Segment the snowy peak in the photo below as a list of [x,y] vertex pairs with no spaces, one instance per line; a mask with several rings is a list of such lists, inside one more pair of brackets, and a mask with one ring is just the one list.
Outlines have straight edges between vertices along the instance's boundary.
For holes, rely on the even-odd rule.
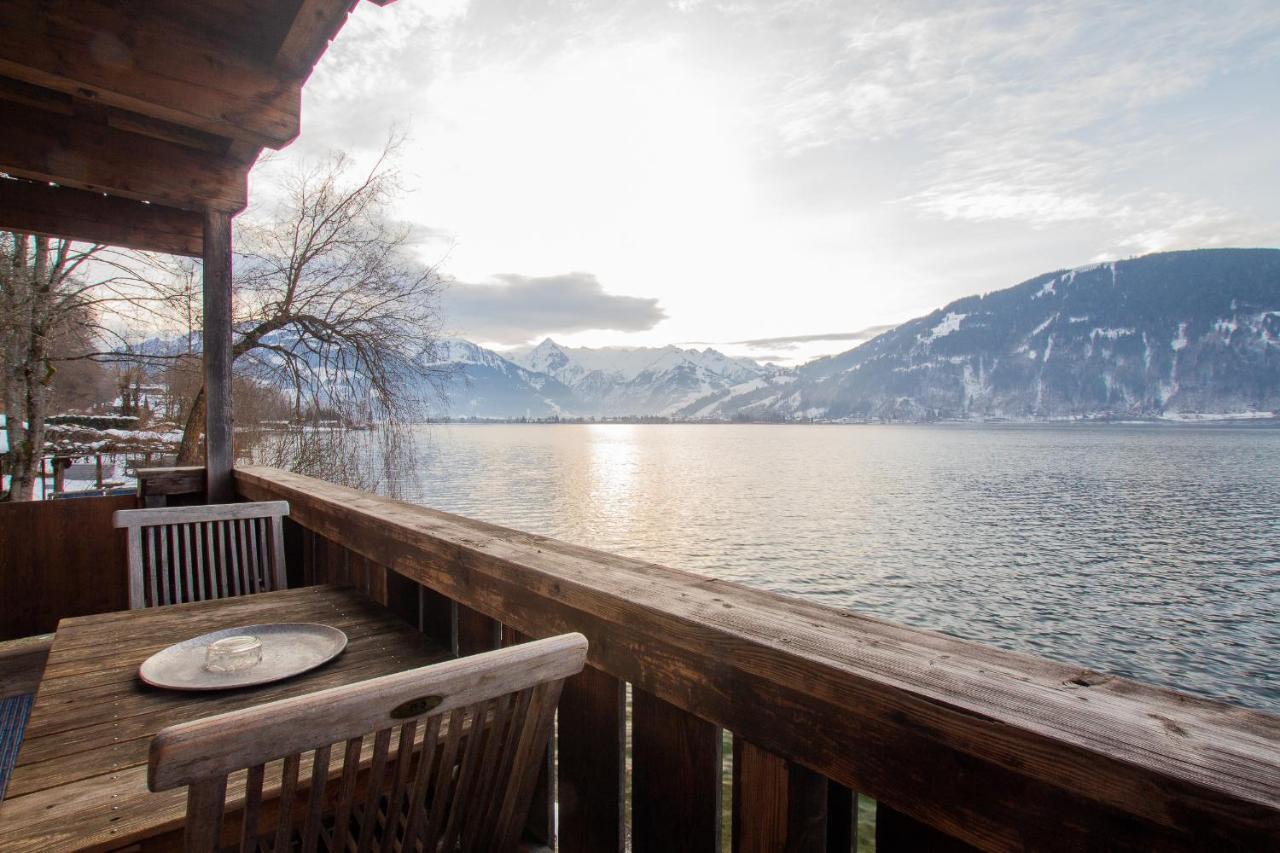
[[703,417],[804,418],[869,420],[1139,418],[1280,417],[1280,251],[1272,249],[1219,249],[1163,253],[1047,273],[1009,288],[959,300],[895,328],[851,350],[799,367],[793,388],[751,387],[700,411]]

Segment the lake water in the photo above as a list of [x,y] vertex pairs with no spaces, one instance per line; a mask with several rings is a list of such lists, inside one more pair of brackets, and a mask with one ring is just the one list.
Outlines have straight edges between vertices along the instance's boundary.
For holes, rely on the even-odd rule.
[[443,510],[951,634],[1280,713],[1280,429],[1235,427],[1081,426],[456,425],[423,427],[418,434],[423,468],[407,499]]

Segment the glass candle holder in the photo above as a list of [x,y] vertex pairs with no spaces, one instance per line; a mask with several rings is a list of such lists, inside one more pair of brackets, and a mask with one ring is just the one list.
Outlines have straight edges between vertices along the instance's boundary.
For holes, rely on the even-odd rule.
[[233,672],[243,670],[253,666],[262,660],[262,646],[259,638],[248,635],[237,635],[219,639],[209,644],[207,650],[205,668],[212,672]]

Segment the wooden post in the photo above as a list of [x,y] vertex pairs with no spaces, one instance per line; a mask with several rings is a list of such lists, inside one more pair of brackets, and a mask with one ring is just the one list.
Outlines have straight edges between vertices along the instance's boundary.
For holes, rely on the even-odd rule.
[[803,767],[787,761],[736,736],[733,741],[734,758],[733,763],[732,846],[735,853],[827,853],[828,785],[826,778]]
[[103,465],[102,454],[100,453],[95,455],[96,488],[101,491],[104,487]]
[[632,685],[632,840],[634,853],[654,853],[677,850],[705,853],[718,853],[721,849],[721,729],[640,688]]
[[208,210],[204,215],[203,256],[203,361],[206,396],[206,431],[207,497],[209,503],[229,502],[234,496],[232,473],[233,460],[232,383],[232,293],[231,216],[227,212]]

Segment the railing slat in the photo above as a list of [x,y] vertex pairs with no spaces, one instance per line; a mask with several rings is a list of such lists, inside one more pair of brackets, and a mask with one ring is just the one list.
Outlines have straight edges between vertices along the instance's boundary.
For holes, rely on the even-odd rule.
[[497,621],[466,606],[460,604],[457,609],[457,627],[458,656],[466,656],[498,648],[501,642],[501,626]]
[[827,780],[827,853],[850,853],[856,848],[857,832],[857,817],[856,796],[849,788],[831,780]]
[[827,779],[770,753],[737,736],[733,742],[733,850],[738,853],[825,853],[827,846]]
[[632,687],[632,842],[634,853],[656,853],[674,850],[716,852],[720,850],[721,732],[719,728],[639,688]]
[[244,498],[290,501],[292,519],[465,605],[533,635],[580,631],[591,641],[588,663],[786,758],[985,850],[1080,849],[1101,844],[1119,850],[1276,849],[1280,839],[1280,718],[933,633],[915,630],[738,585],[393,501],[287,472],[247,466],[234,474]]
[[566,680],[560,699],[557,747],[558,752],[559,850],[565,853],[622,852],[624,844],[624,809],[625,685],[610,675],[588,665],[580,674]]
[[[418,623],[421,631],[445,648],[454,649],[454,603],[443,594],[410,580],[418,591]],[[401,578],[405,576],[394,572],[394,577]]]

